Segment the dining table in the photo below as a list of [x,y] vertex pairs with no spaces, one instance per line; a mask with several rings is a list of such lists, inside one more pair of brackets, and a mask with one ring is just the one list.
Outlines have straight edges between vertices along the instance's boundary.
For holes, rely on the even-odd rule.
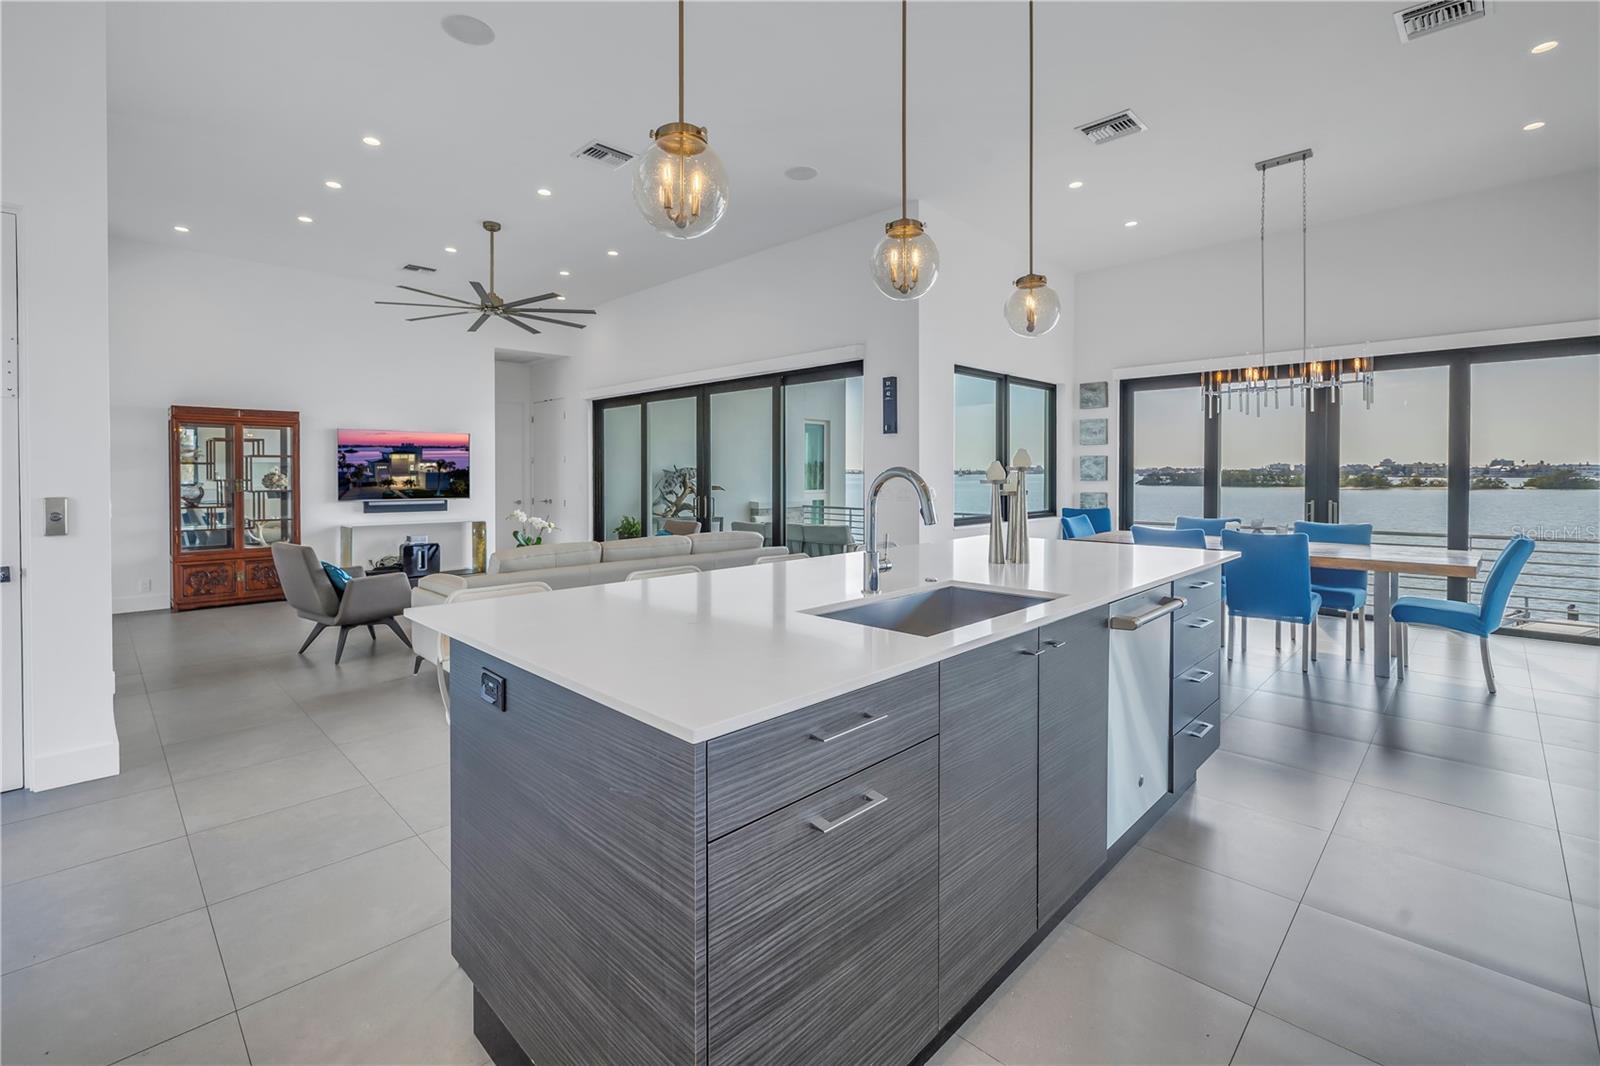
[[[1399,579],[1402,574],[1469,579],[1478,575],[1483,555],[1477,550],[1444,548],[1425,545],[1332,543],[1312,540],[1309,546],[1309,565],[1315,568],[1367,571],[1373,574],[1374,672],[1376,677],[1388,678],[1398,650],[1391,611],[1398,594]],[[1114,530],[1078,539],[1087,542],[1133,543],[1130,530]],[[1221,551],[1222,545],[1220,536],[1206,536],[1207,547]],[[1275,535],[1268,530],[1257,535]]]

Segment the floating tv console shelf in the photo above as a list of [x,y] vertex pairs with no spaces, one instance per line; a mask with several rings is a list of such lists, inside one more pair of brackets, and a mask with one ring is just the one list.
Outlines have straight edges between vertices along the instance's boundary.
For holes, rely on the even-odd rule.
[[356,531],[387,528],[396,529],[412,529],[421,527],[447,525],[452,526],[467,526],[470,534],[470,564],[474,572],[482,572],[486,569],[487,557],[487,523],[481,520],[438,518],[410,518],[403,514],[397,514],[390,518],[338,526],[339,565],[345,567],[356,564],[353,548]]

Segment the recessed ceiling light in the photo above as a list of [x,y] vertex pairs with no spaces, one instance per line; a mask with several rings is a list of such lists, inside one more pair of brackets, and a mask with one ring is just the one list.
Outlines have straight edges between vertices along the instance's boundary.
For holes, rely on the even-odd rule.
[[1531,53],[1537,55],[1546,53],[1555,49],[1559,45],[1559,41],[1551,40],[1538,44],[1531,49]]
[[1075,180],[1068,183],[1068,189],[1078,189],[1084,186],[1084,182],[1080,180]]
[[487,45],[495,39],[495,32],[488,24],[480,20],[464,14],[450,14],[441,19],[441,27],[448,36],[462,43],[475,46]]
[[333,190],[338,190],[342,188],[342,183],[336,180],[331,179],[324,182],[325,186],[326,187]]
[[458,250],[454,247],[450,246],[445,246],[444,251],[448,254],[456,254]]
[[1542,128],[1545,126],[1545,122],[1541,120],[1531,122],[1521,127],[1525,131],[1534,131]]
[[548,197],[552,195],[552,191],[547,188],[538,188],[536,191],[537,195],[544,197]]
[[1124,222],[1124,227],[1129,228],[1135,227],[1139,224],[1137,220],[1128,220]]
[[809,181],[818,176],[819,171],[814,167],[807,165],[796,165],[785,170],[785,176],[791,180],[798,181]]
[[571,272],[568,270],[562,270],[558,271],[559,275],[564,277],[569,276]]
[[174,225],[173,227],[174,231],[181,233],[186,233],[190,232],[189,227],[182,225]]
[[610,257],[616,257],[620,254],[617,250],[611,249],[613,250],[607,250],[606,254]]
[[311,216],[305,215],[300,215],[296,217],[298,222],[307,224],[311,223],[315,220]]
[[378,137],[370,135],[362,137],[362,144],[372,147],[376,147],[381,146],[382,142]]

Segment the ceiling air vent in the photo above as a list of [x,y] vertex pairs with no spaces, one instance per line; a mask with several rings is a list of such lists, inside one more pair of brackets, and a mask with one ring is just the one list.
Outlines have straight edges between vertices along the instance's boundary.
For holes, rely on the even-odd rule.
[[436,272],[436,268],[411,263],[407,263],[401,268],[405,271],[423,273],[432,273]]
[[1135,134],[1148,128],[1131,110],[1126,110],[1076,128],[1084,134],[1092,144],[1100,145]]
[[1395,12],[1393,17],[1402,43],[1482,17],[1487,14],[1487,0],[1434,0]]
[[620,168],[634,158],[632,154],[597,141],[592,141],[573,153],[573,157],[602,163],[613,169]]

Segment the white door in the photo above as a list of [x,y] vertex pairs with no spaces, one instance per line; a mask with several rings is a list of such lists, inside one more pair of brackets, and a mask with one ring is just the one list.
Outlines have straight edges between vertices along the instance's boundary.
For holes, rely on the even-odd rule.
[[527,509],[528,494],[527,479],[528,466],[527,407],[525,401],[496,401],[496,519],[494,527],[496,531],[495,550],[514,546],[512,532],[517,525],[504,517],[517,508]]
[[20,524],[18,361],[19,357],[17,215],[3,212],[3,263],[0,267],[0,286],[3,290],[3,382],[0,386],[0,568],[0,642],[0,792],[23,786],[22,630]]
[[[561,493],[563,456],[562,447],[565,404],[561,398],[551,398],[529,404],[528,472],[529,512],[559,522],[558,515],[565,511],[565,501]],[[558,540],[579,540],[570,529],[556,536]]]

